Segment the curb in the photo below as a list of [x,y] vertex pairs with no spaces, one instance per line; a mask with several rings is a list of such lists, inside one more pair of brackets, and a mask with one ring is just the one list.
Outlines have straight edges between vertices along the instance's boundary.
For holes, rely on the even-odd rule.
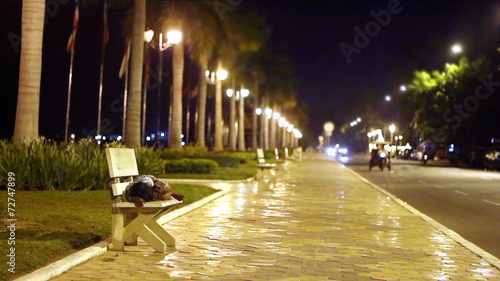
[[[111,241],[107,239],[94,245],[70,255],[62,259],[14,280],[19,281],[45,281],[57,276],[80,264],[85,262],[94,257],[99,256],[107,252],[107,246]],[[211,195],[184,207],[175,210],[158,219],[159,224],[164,224],[167,222],[194,210],[226,194],[231,190],[222,190]]]
[[412,213],[420,217],[427,222],[432,226],[445,234],[472,252],[499,269],[500,269],[500,259],[497,258],[473,243],[467,240],[460,235],[454,231],[448,228],[430,217],[419,211],[410,205],[406,202],[400,199],[391,193],[371,182],[350,168],[343,164],[341,164],[343,168],[347,169],[350,173],[357,177],[368,185],[389,197],[398,204],[406,209]]
[[247,183],[252,181],[256,178],[255,177],[251,177],[244,180],[227,180],[207,179],[188,179],[164,178],[160,178],[160,180],[165,181],[169,183],[190,183],[194,184],[198,183],[218,183],[222,182],[227,183]]

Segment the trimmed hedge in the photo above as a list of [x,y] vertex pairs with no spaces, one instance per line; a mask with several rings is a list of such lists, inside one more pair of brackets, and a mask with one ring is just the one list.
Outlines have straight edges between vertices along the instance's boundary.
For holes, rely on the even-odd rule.
[[182,150],[174,149],[165,149],[161,150],[161,158],[164,159],[172,159],[193,158],[205,158],[210,155],[208,148],[204,147],[189,146],[185,146]]
[[251,152],[238,152],[224,153],[219,155],[226,155],[239,159],[239,164],[245,164],[256,160],[257,156],[255,151]]
[[202,157],[205,159],[209,159],[214,161],[219,165],[217,166],[221,167],[238,168],[238,166],[240,163],[240,159],[237,158],[232,156],[226,155],[211,155],[213,156]]
[[167,174],[172,173],[182,173],[203,174],[207,174],[214,173],[218,165],[215,161],[208,159],[182,159],[178,160],[165,160],[165,171]]

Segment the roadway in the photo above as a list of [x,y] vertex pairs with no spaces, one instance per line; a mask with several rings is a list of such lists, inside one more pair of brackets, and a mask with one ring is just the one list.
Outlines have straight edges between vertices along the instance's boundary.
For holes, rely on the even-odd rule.
[[500,173],[445,166],[432,161],[424,166],[418,161],[396,159],[392,161],[392,168],[390,172],[386,170],[382,171],[376,167],[369,171],[368,166],[369,155],[351,155],[344,159],[336,159],[373,183],[386,190],[425,214],[449,228],[496,257],[500,259]]

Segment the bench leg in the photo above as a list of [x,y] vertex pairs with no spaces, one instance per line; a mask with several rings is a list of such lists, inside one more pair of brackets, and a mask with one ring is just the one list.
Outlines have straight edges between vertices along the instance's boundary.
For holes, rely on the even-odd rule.
[[[125,241],[125,245],[132,246],[138,245],[137,244],[138,235],[135,233],[129,236]],[[137,213],[126,213],[125,216],[125,226],[129,224],[135,219],[137,218]]]
[[146,225],[149,229],[155,233],[166,245],[167,246],[174,247],[175,245],[175,240],[173,236],[171,236],[161,225],[160,226],[156,220],[153,220],[146,224]]
[[[156,214],[138,214],[137,218],[132,222],[125,227],[125,232],[124,237],[129,237],[130,235],[137,234],[149,245],[157,252],[166,252],[167,243],[162,240],[157,233],[154,232],[154,230],[158,230],[157,227],[153,227],[154,229],[149,228],[148,224],[154,218]],[[153,226],[157,222],[154,220]],[[162,227],[158,225],[158,227]]]
[[257,179],[259,180],[263,180],[268,181],[274,178],[275,176],[275,172],[273,169],[269,169],[263,168],[265,169],[260,169],[260,170],[256,176]]
[[124,242],[123,244],[125,214],[124,213],[119,211],[114,211],[118,213],[113,213],[112,216],[112,240],[108,247],[109,250],[118,251],[123,251],[124,249]]

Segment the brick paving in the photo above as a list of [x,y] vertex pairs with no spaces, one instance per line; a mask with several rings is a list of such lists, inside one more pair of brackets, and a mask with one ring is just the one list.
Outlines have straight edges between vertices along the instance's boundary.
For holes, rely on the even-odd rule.
[[127,247],[125,252],[110,252],[90,260],[64,273],[52,280],[293,280],[500,280],[500,271],[495,267],[445,234],[356,177],[340,164],[326,159],[319,155],[307,154],[303,162],[288,162],[286,169],[278,171],[275,181],[234,184],[228,194],[204,206],[167,223],[164,227],[177,239],[177,246],[166,253],[156,253],[146,245]]

